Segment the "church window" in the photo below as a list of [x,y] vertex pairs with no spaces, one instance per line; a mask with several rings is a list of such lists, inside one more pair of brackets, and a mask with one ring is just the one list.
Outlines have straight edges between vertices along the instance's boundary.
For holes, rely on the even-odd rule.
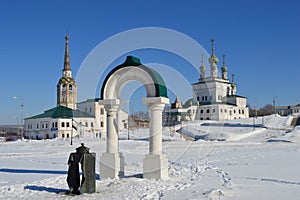
[[202,116],[200,119],[201,120],[203,120]]
[[242,110],[242,114],[244,114],[244,110]]
[[85,126],[88,127],[88,122],[85,122]]
[[48,123],[46,123],[45,126],[45,128],[48,128]]
[[105,122],[101,121],[100,126],[103,127],[104,127],[104,123]]
[[236,110],[234,109],[233,111],[235,115],[236,111]]
[[39,129],[39,124],[38,125],[37,123],[36,128]]
[[197,97],[197,101],[200,101],[200,97],[198,95]]
[[62,134],[62,138],[66,137],[65,136],[65,134]]
[[55,122],[55,126],[57,129],[57,122]]
[[66,124],[66,127],[70,127],[70,123],[68,121]]
[[65,127],[65,122],[62,122],[61,125],[61,127]]
[[69,90],[72,91],[72,85],[70,83],[69,88]]
[[44,128],[44,124],[42,122],[42,130]]
[[104,109],[102,107],[100,111],[101,113],[102,116],[104,113]]
[[210,120],[210,118],[208,117],[205,119]]
[[62,86],[62,91],[66,91],[66,85],[64,83]]
[[207,101],[207,96],[205,96],[205,101]]
[[202,101],[204,101],[204,98],[206,97],[202,96]]
[[239,108],[239,114],[241,114],[241,110]]
[[94,127],[94,125],[92,121],[91,123],[91,127]]
[[53,138],[56,138],[56,134],[53,134]]
[[223,111],[223,109],[220,109],[221,114]]
[[210,110],[208,109],[207,108],[206,113],[210,113]]
[[52,124],[52,128],[56,126],[55,125],[53,121]]
[[213,109],[213,113],[215,113],[215,109]]
[[67,138],[69,138],[69,132],[67,135]]
[[201,108],[200,113],[203,113],[203,109],[202,110]]

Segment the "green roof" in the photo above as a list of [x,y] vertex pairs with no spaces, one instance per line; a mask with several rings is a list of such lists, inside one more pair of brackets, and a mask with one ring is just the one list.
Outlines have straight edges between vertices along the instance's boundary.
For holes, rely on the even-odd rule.
[[118,70],[124,67],[133,66],[138,67],[147,72],[151,77],[155,86],[156,93],[156,97],[168,97],[167,94],[167,90],[166,85],[164,81],[158,72],[155,71],[146,66],[141,63],[140,59],[133,56],[127,56],[125,62],[118,66],[113,69],[106,77],[102,85],[101,94],[101,99],[103,99],[104,93],[104,89],[106,84],[110,77],[111,76]]
[[78,110],[74,110],[70,108],[62,106],[57,106],[57,107],[47,110],[43,113],[38,115],[27,118],[25,119],[29,119],[46,118],[93,118],[93,116],[88,114],[84,112],[82,112]]

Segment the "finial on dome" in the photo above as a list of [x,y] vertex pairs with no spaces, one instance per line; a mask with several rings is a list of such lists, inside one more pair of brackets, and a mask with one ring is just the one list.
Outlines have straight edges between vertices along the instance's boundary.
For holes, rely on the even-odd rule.
[[225,66],[225,54],[222,55],[223,61],[223,66]]
[[212,55],[214,55],[214,39],[212,37],[211,41],[212,45]]
[[68,31],[66,31],[66,35],[65,38],[66,42],[68,42],[68,38],[69,40],[68,35]]

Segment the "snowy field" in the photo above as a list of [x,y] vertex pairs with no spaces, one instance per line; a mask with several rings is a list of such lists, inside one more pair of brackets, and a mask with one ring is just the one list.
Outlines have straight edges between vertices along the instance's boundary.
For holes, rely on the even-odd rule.
[[[246,119],[221,122],[198,122],[185,124],[179,127],[183,136],[168,129],[164,130],[163,143],[163,150],[169,160],[169,178],[165,180],[150,180],[141,178],[142,170],[142,162],[148,151],[147,130],[138,130],[130,133],[131,140],[120,140],[119,147],[125,158],[125,178],[118,180],[107,179],[99,180],[99,157],[105,150],[105,140],[87,138],[75,139],[71,147],[70,141],[64,140],[20,141],[6,143],[0,142],[1,153],[0,158],[0,199],[108,199],[223,199],[300,199],[300,127],[290,128],[291,117],[282,117],[274,115],[255,119],[256,128],[253,127],[253,119]],[[69,189],[66,180],[68,167],[67,162],[69,154],[79,146],[82,141],[90,148],[90,152],[96,152],[97,156],[96,170],[97,176],[96,185],[96,193],[76,196],[69,196],[65,194]],[[121,133],[120,138],[127,138],[127,133]],[[182,138],[187,138],[194,141],[187,141]]]

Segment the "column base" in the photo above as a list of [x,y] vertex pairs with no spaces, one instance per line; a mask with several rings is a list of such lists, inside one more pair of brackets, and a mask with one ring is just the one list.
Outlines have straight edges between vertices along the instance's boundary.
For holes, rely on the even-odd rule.
[[144,160],[143,161],[143,178],[163,179],[169,178],[168,177],[168,160],[165,154],[161,154],[157,155],[153,154],[150,154],[146,155]]
[[100,161],[100,177],[101,179],[105,178],[118,179],[122,177],[124,177],[124,158],[121,153],[103,153],[101,158]]

